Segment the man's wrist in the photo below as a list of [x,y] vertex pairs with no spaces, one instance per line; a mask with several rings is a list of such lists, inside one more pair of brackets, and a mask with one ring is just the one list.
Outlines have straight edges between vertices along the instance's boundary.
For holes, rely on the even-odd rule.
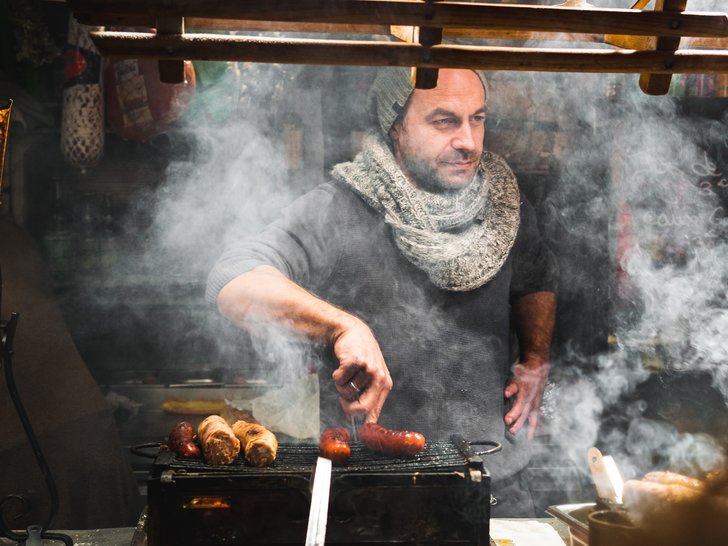
[[344,333],[363,324],[361,320],[350,314],[339,310],[332,319],[331,328],[329,339],[330,344],[333,346]]
[[545,366],[549,368],[550,364],[549,358],[543,355],[536,353],[531,352],[529,353],[525,353],[518,363],[529,369],[537,369]]

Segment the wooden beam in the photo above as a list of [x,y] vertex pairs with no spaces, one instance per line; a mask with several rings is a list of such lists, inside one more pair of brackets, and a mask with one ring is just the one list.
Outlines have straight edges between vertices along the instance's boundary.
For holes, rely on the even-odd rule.
[[[429,48],[442,43],[443,33],[443,29],[439,27],[429,26],[417,27],[416,35],[417,41],[424,49],[423,54],[426,58],[429,54]],[[439,73],[438,68],[430,68],[419,66],[415,68],[414,83],[414,87],[418,89],[432,89],[436,87]],[[434,15],[435,3],[441,0],[425,0]]]
[[[622,35],[614,35],[606,34],[604,38],[605,43],[627,49],[654,49],[655,37]],[[650,0],[638,0],[629,8],[633,10],[637,9],[642,10],[648,5]]]
[[[668,92],[671,82],[672,74],[641,73],[639,81],[639,86],[642,91],[649,95],[664,95]],[[661,10],[665,12],[681,12],[686,8],[687,0],[655,0],[655,10]],[[658,51],[673,52],[679,48],[680,44],[680,37],[663,37],[657,37],[654,49]]]
[[385,25],[363,24],[338,24],[274,21],[261,21],[233,19],[187,18],[186,25],[189,30],[216,30],[239,31],[243,30],[256,31],[289,32],[336,34],[359,35],[389,35],[389,26]]
[[114,57],[170,59],[192,59],[273,63],[369,66],[409,66],[467,68],[491,70],[542,71],[598,73],[728,73],[728,51],[719,50],[640,51],[624,50],[504,47],[441,45],[425,48],[418,44],[395,42],[344,40],[283,39],[259,37],[229,36],[214,34],[187,34],[180,36],[159,36],[147,33],[95,32],[91,36],[103,55]]
[[433,10],[431,3],[411,0],[126,0],[68,0],[69,7],[80,20],[102,24],[105,15],[134,15],[148,17],[171,15],[188,17],[310,23],[427,26],[452,29],[468,29],[518,30],[541,32],[662,36],[728,37],[728,15],[721,13],[642,11],[626,9],[608,9],[502,4],[463,3],[447,1],[437,2]]
[[[203,17],[185,17],[185,28],[189,31],[215,31],[219,30],[230,31],[290,32],[336,34],[357,35],[388,35],[390,27],[386,25],[362,24],[340,24],[268,21],[233,19],[218,19]],[[127,14],[85,15],[81,14],[77,16],[78,21],[87,24],[94,22],[91,26],[122,27],[117,30],[140,29],[155,28],[156,22],[155,17],[136,14]]]
[[[159,79],[162,83],[175,84],[183,83],[185,79],[185,71],[184,60],[158,60]],[[170,17],[159,17],[156,22],[156,29],[158,35],[174,36],[183,35],[185,31],[184,22],[184,18],[176,16]]]
[[[404,41],[416,41],[412,34],[415,27],[409,26],[366,25],[257,21],[234,19],[185,18],[186,31],[233,31],[314,33],[370,36],[375,35],[391,35]],[[654,49],[655,38],[646,36],[610,35],[611,42],[606,36],[597,34],[563,33],[479,29],[443,29],[443,40],[462,38],[489,40],[549,42],[605,43],[626,49]],[[128,16],[107,16],[91,26],[130,27],[141,29],[155,28],[155,18],[130,15]],[[710,49],[728,49],[728,38],[683,38],[680,43],[687,49],[701,48]]]
[[604,43],[604,36],[600,34],[542,32],[510,30],[474,29],[446,29],[443,30],[445,40],[461,38],[487,40],[529,41],[542,42],[571,42],[594,43]]
[[[567,34],[521,31],[510,31],[479,29],[443,29],[443,40],[463,38],[491,41],[499,40],[524,42],[528,41],[541,42],[567,42],[590,43],[605,43],[603,35],[595,34],[581,34],[573,33]],[[408,42],[417,42],[414,30],[419,27],[392,25],[389,33],[400,40]],[[704,40],[712,40],[714,44],[721,39],[700,39]],[[714,45],[711,49],[720,48]],[[629,37],[642,39],[644,37]],[[725,42],[728,48],[728,38]]]

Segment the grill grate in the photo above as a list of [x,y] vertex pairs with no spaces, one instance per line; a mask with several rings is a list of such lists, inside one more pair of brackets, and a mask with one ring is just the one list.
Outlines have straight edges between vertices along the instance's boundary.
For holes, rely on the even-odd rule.
[[[421,453],[411,457],[395,458],[373,452],[360,444],[353,444],[349,462],[343,466],[333,468],[333,473],[363,472],[361,473],[429,471],[462,470],[467,458],[451,442],[429,442]],[[160,456],[156,462],[171,470],[201,473],[216,472],[237,473],[274,474],[293,473],[297,474],[310,472],[319,454],[319,446],[306,444],[280,444],[276,459],[271,466],[260,468],[247,465],[241,455],[231,465],[207,465],[201,460],[180,458],[169,452],[168,457]]]
[[[479,452],[473,451],[468,443],[453,437],[450,442],[429,442],[421,453],[411,457],[394,458],[370,451],[360,443],[352,443],[352,454],[347,465],[333,468],[327,530],[327,544],[401,544],[456,545],[469,544],[485,546],[488,542],[490,479]],[[231,465],[210,466],[198,459],[182,459],[167,451],[159,452],[148,483],[149,499],[149,546],[183,545],[187,546],[250,545],[295,545],[303,543],[306,535],[310,498],[310,479],[319,451],[318,444],[279,444],[276,461],[270,467],[249,467],[241,456]]]

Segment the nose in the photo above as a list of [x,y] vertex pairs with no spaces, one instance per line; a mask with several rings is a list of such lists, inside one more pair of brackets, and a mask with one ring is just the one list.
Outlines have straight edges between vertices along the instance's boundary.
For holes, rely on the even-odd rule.
[[469,123],[465,122],[460,125],[452,139],[452,144],[453,148],[460,150],[470,151],[474,150],[476,146],[475,141],[475,137],[473,129]]

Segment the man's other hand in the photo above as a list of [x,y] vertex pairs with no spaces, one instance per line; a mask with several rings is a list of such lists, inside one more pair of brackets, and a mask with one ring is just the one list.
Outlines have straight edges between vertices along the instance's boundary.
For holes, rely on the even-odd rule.
[[378,343],[369,327],[360,320],[354,318],[333,338],[333,348],[340,365],[332,374],[335,386],[340,395],[340,404],[347,417],[354,415],[366,415],[365,422],[376,422],[393,384]]
[[517,364],[513,368],[513,377],[504,392],[505,398],[515,397],[515,401],[511,409],[504,417],[505,424],[510,427],[509,431],[514,434],[518,432],[527,420],[529,425],[528,436],[529,440],[533,438],[538,424],[540,407],[549,371],[549,364],[534,358]]

